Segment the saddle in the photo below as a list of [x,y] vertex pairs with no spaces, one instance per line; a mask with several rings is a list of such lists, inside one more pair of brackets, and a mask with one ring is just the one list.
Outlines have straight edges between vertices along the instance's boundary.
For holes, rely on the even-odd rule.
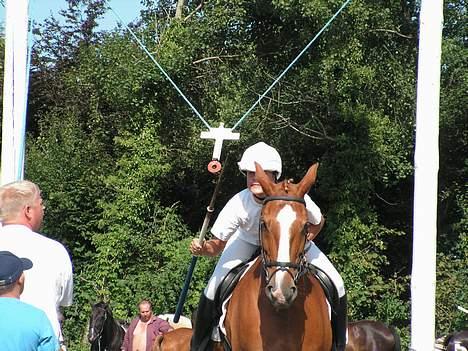
[[324,271],[317,267],[309,263],[308,268],[309,272],[315,276],[319,282],[331,307],[332,313],[336,313],[336,307],[339,303],[339,298],[337,290],[335,286],[330,278]]
[[217,325],[217,334],[220,339],[220,341],[223,345],[225,351],[232,351],[231,346],[224,333],[220,329],[218,325],[220,319],[223,314],[223,304],[231,295],[234,289],[247,269],[250,267],[251,262],[255,260],[260,254],[260,249],[257,249],[248,261],[243,262],[231,269],[221,282],[216,291],[214,300],[215,304],[215,311],[214,324]]
[[253,260],[249,260],[248,262],[242,263],[230,270],[228,274],[224,278],[218,288],[215,295],[215,301],[217,313],[221,316],[222,312],[222,307],[223,303],[231,294],[245,271],[249,267],[249,263]]

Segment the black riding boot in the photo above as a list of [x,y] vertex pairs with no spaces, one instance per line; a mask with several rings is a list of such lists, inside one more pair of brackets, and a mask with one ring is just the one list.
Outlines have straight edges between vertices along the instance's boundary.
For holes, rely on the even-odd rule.
[[344,297],[339,298],[338,304],[335,308],[335,312],[332,316],[333,335],[334,343],[334,351],[344,351],[346,346],[347,321],[347,299],[346,294],[342,296]]
[[213,327],[213,323],[215,311],[215,305],[214,301],[210,300],[202,293],[197,311],[196,319],[195,324],[193,335],[191,341],[191,351],[209,351],[210,340]]

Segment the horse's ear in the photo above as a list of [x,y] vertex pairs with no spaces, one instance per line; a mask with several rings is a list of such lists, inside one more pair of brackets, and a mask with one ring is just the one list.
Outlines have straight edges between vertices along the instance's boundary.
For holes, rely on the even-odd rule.
[[274,183],[272,182],[263,169],[257,162],[254,162],[256,171],[256,176],[255,174],[256,179],[260,184],[262,188],[264,193],[268,196],[269,195],[271,195]]
[[305,195],[310,189],[315,182],[316,180],[317,175],[317,171],[319,164],[320,163],[314,163],[309,169],[304,177],[300,182],[298,185],[299,193],[301,197]]

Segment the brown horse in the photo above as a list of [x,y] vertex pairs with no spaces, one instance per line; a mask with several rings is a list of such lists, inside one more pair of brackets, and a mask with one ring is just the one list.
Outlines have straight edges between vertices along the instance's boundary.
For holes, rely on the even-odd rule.
[[360,321],[350,322],[348,325],[348,342],[346,347],[346,351],[401,351],[400,338],[395,329],[379,321],[362,320]]
[[[190,351],[190,345],[192,334],[192,329],[182,327],[169,332],[163,335],[157,336],[153,345],[152,351]],[[224,349],[220,343],[214,343],[213,351],[224,351]]]
[[332,347],[332,332],[328,307],[324,293],[317,279],[310,274],[304,257],[306,248],[306,235],[311,224],[308,221],[304,197],[316,179],[318,164],[313,165],[298,185],[286,180],[277,184],[271,181],[260,166],[256,163],[256,177],[266,195],[262,210],[260,230],[261,256],[248,271],[236,287],[229,302],[225,323],[227,338],[233,350],[252,351],[264,350],[273,351],[285,350],[304,351],[330,351]]
[[153,345],[152,351],[190,351],[190,342],[192,335],[192,328],[179,328],[171,331],[163,335],[157,336]]
[[192,328],[192,323],[191,319],[185,316],[181,315],[180,314],[179,319],[177,323],[174,322],[174,314],[161,314],[157,316],[162,319],[167,321],[173,329],[186,328]]

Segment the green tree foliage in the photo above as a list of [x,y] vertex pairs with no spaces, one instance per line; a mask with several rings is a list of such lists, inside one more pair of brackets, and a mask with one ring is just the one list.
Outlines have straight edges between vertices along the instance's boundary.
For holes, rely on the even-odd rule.
[[[48,204],[44,232],[64,242],[72,253],[75,270],[75,306],[66,310],[66,333],[74,350],[82,349],[91,304],[103,299],[110,302],[117,318],[127,319],[135,314],[138,300],[150,297],[157,312],[174,312],[190,258],[187,246],[200,227],[214,187],[214,178],[205,170],[214,144],[198,137],[205,126],[122,26],[105,33],[96,31],[96,21],[105,11],[104,1],[69,0],[64,23],[51,19],[37,28],[38,40],[34,50],[29,113],[27,177],[41,184]],[[319,182],[310,193],[326,215],[326,226],[316,241],[342,273],[349,296],[351,319],[378,319],[397,326],[408,345],[412,224],[412,197],[418,16],[418,4],[413,1],[390,2],[356,0],[350,4],[238,127],[240,142],[225,141],[222,158],[228,159],[215,214],[229,198],[246,184],[235,165],[245,147],[262,139],[278,148],[284,160],[284,177],[300,180],[309,165],[320,160]],[[343,2],[337,1],[244,0],[186,1],[181,18],[174,18],[176,1],[145,1],[141,21],[131,26],[150,52],[212,127],[234,125],[314,36]],[[464,2],[460,1],[446,1],[446,22],[444,31],[440,121],[440,178],[437,324],[438,334],[463,327],[465,317],[455,305],[468,306],[462,283],[466,281],[466,208],[466,54],[462,22]],[[184,311],[185,315],[192,311],[216,260],[199,258]]]

